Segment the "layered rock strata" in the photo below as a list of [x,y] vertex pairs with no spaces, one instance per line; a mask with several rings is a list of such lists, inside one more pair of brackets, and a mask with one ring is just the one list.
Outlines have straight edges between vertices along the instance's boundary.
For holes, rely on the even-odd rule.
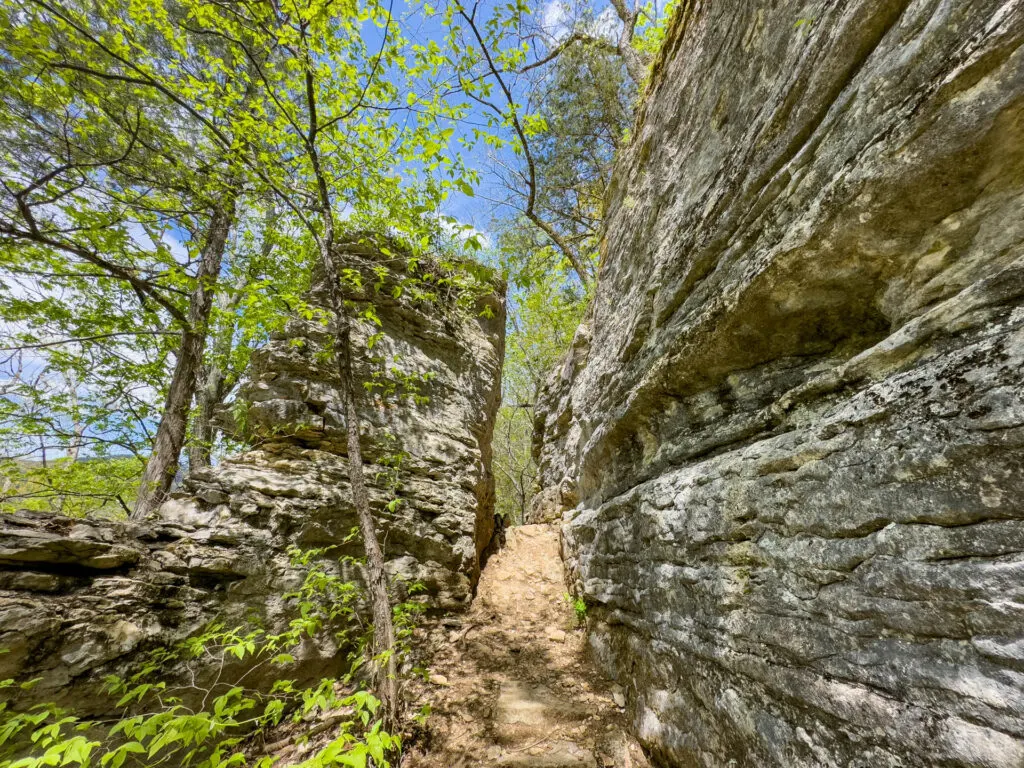
[[[84,692],[108,672],[123,673],[142,651],[186,637],[215,619],[228,627],[247,622],[273,628],[288,622],[295,608],[282,596],[300,586],[304,571],[292,564],[290,549],[325,549],[325,560],[362,553],[360,539],[350,535],[358,523],[349,502],[343,419],[327,329],[315,320],[293,320],[254,355],[250,377],[234,410],[236,427],[254,446],[246,453],[190,475],[154,519],[136,523],[95,522],[34,514],[0,516],[0,649],[0,678],[41,679],[23,698],[74,704],[78,712],[95,704]],[[355,335],[357,379],[372,383],[362,405],[365,470],[384,554],[397,587],[419,581],[430,607],[456,611],[469,604],[493,529],[493,480],[490,470],[490,435],[499,401],[504,327],[503,287],[456,310],[465,297],[454,292],[399,299],[387,284],[372,302],[381,325],[361,322]],[[344,657],[328,639],[301,648],[293,677],[328,675]],[[373,251],[353,244],[351,257],[372,261]],[[387,280],[408,281],[401,273]],[[358,580],[357,571],[341,574]]]
[[627,152],[619,159],[610,190],[602,266],[594,304],[563,366],[551,377],[537,415],[542,490],[535,501],[537,517],[564,513],[564,551],[577,589],[590,605],[591,648],[624,689],[634,726],[657,760],[668,766],[1021,766],[1024,760],[1024,4],[993,0],[853,0],[831,3],[684,2],[676,13]]

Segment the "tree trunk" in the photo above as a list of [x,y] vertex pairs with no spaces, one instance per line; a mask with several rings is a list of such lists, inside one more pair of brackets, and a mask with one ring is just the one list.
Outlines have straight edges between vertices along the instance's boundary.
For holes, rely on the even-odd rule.
[[[223,362],[230,356],[235,328],[233,322],[217,329],[210,362],[202,368],[202,381],[196,394],[197,410],[193,420],[188,451],[190,471],[196,468],[210,466],[212,449],[216,436],[216,429],[213,422],[216,410],[235,383],[236,376],[232,374],[229,382],[229,371],[225,370]],[[239,278],[230,294],[224,292],[218,301],[218,310],[225,315],[234,311],[248,282],[248,277],[243,275]]]
[[84,435],[84,424],[80,421],[76,420],[73,426],[73,437],[68,447],[68,457],[71,463],[78,463]]
[[165,499],[178,469],[180,453],[184,444],[188,420],[188,414],[201,368],[210,311],[228,235],[235,216],[235,197],[229,194],[214,210],[208,225],[195,286],[190,297],[188,312],[188,327],[184,330],[163,412],[140,485],[136,505],[132,515],[133,519],[141,519],[156,510]]
[[376,532],[365,481],[360,441],[361,421],[357,407],[357,389],[352,357],[351,320],[346,311],[338,284],[339,272],[329,247],[322,247],[321,254],[325,273],[324,278],[330,305],[335,315],[334,345],[346,423],[347,465],[353,505],[356,511],[363,540],[366,559],[364,573],[373,619],[373,687],[382,704],[382,717],[387,731],[397,723],[399,705],[397,667],[395,655],[395,633],[384,558]]
[[350,320],[343,312],[337,316],[336,351],[346,418],[347,438],[347,463],[353,503],[356,510],[363,539],[366,557],[365,577],[373,616],[373,655],[377,662],[374,667],[374,689],[381,700],[385,728],[389,730],[398,722],[398,683],[395,653],[395,633],[383,553],[378,541],[365,483],[360,442],[360,420],[357,409],[356,384],[353,371]]
[[[236,328],[232,322],[226,321],[215,332],[214,342],[210,363],[204,367],[202,381],[197,393],[197,409],[192,426],[190,443],[188,449],[190,471],[198,467],[209,467],[211,463],[211,454],[217,431],[213,423],[216,411],[236,383],[239,373],[225,370],[223,362],[230,357]],[[250,279],[247,273],[238,276],[230,293],[221,293],[217,305],[222,318],[233,317]],[[276,205],[270,203],[267,207],[260,250],[261,264],[267,264],[273,248],[273,236],[278,216]]]
[[72,437],[68,445],[68,457],[72,463],[76,463],[79,458],[84,436],[85,426],[81,419],[79,411],[79,403],[77,395],[77,381],[73,372],[68,372],[63,375],[68,389],[73,414]]
[[647,76],[647,64],[638,51],[633,48],[631,43],[632,35],[631,31],[628,37],[624,34],[622,39],[618,42],[618,49],[630,77],[638,87],[642,87],[643,83]]
[[318,129],[313,69],[307,57],[305,79],[310,128],[306,141],[306,151],[316,179],[324,232],[317,239],[330,308],[335,316],[335,353],[346,417],[348,471],[353,501],[363,538],[366,558],[365,577],[372,610],[374,629],[372,648],[374,657],[374,688],[382,703],[383,728],[390,731],[397,725],[399,705],[394,625],[382,550],[377,538],[365,483],[360,443],[360,420],[357,408],[357,394],[352,362],[351,321],[346,311],[339,284],[340,274],[334,259],[335,223],[328,179],[321,166],[317,143]]
[[188,452],[190,472],[198,468],[210,466],[212,449],[216,434],[213,422],[215,408],[222,398],[221,393],[225,373],[216,360],[203,368],[203,383],[197,393],[197,411],[193,421]]
[[649,63],[639,52],[632,47],[632,42],[641,11],[640,5],[636,2],[631,10],[626,4],[626,0],[611,0],[612,5],[623,25],[616,46],[630,77],[638,87],[642,86],[647,74],[647,67]]

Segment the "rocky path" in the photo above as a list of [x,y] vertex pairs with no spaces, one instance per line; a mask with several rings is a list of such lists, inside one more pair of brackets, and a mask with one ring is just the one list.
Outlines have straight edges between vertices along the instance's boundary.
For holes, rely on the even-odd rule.
[[508,530],[506,546],[489,560],[480,581],[477,596],[468,615],[422,629],[432,678],[417,693],[432,706],[424,738],[403,761],[403,768],[471,768],[482,766],[514,768],[646,768],[649,764],[625,729],[625,719],[617,703],[622,696],[597,673],[586,658],[584,633],[576,629],[573,611],[566,599],[557,529],[549,525],[531,525]]

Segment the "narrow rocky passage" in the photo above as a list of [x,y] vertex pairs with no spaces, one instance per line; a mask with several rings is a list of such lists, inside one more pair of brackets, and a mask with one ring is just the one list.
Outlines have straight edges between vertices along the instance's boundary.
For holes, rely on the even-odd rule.
[[480,580],[474,605],[464,617],[445,619],[420,631],[428,649],[431,678],[417,693],[432,705],[424,739],[402,763],[407,768],[470,768],[474,766],[499,766],[509,768],[639,768],[649,765],[638,746],[627,733],[620,692],[602,678],[586,658],[584,633],[575,627],[574,611],[566,598],[557,527],[549,525],[530,525],[507,530],[505,547],[490,559]]

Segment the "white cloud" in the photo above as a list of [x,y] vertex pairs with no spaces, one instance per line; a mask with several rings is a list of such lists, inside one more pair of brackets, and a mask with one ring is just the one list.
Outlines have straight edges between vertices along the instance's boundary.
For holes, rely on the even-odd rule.
[[592,15],[593,6],[574,6],[567,0],[548,0],[540,12],[540,30],[549,46],[553,47],[569,35],[575,25],[579,25],[590,35],[606,39],[613,43],[617,40],[621,32],[622,24],[614,8],[610,5],[604,7],[596,16]]
[[544,5],[541,15],[541,26],[544,33],[556,42],[569,34],[570,30],[570,15],[567,3],[562,0],[550,0]]
[[621,31],[622,23],[612,6],[608,6],[595,18],[590,30],[591,34],[607,39],[613,42],[617,39]]
[[481,247],[486,250],[492,246],[492,239],[486,231],[477,228],[471,224],[467,224],[449,216],[439,216],[440,231],[448,238],[463,245],[468,241],[475,238]]

